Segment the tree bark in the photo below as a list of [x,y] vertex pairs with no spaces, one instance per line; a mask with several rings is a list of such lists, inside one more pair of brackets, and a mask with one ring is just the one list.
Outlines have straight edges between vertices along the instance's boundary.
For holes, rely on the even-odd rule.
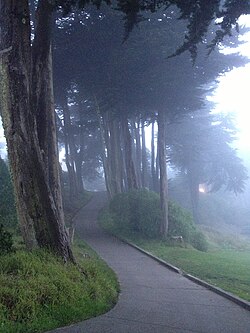
[[167,174],[166,151],[166,122],[165,115],[164,111],[160,111],[158,114],[158,144],[159,158],[160,180],[160,194],[161,208],[163,213],[163,217],[161,225],[160,232],[162,237],[166,237],[168,232],[168,183]]
[[[61,256],[65,261],[74,259],[70,248],[64,225],[59,177],[59,173],[55,135],[53,101],[53,94],[51,78],[50,45],[50,35],[47,29],[50,24],[51,14],[46,10],[52,10],[48,2],[44,1],[39,2],[38,7],[42,9],[38,14],[44,11],[49,18],[43,23],[42,19],[43,15],[39,17],[37,27],[41,33],[41,37],[36,37],[37,47],[32,46],[38,51],[32,54],[30,36],[31,36],[30,25],[29,0],[1,0],[0,5],[1,25],[0,48],[5,49],[11,46],[11,51],[1,56],[0,62],[1,86],[1,104],[3,123],[7,144],[16,198],[18,215],[24,240],[29,250],[37,244],[42,247],[47,247]],[[39,118],[40,116],[46,119],[45,124]],[[43,59],[45,50],[47,56]],[[45,130],[43,134],[40,125]],[[47,8],[41,8],[43,4]]]
[[15,194],[17,210],[22,234],[27,248],[31,249],[35,247],[37,243],[36,241],[32,215],[27,213],[27,206],[26,199],[29,194],[30,187],[32,191],[33,185],[31,181],[32,177],[32,169],[26,165],[31,163],[31,158],[30,154],[33,141],[32,128],[32,118],[30,112],[30,95],[29,97],[30,84],[31,62],[30,29],[28,13],[29,13],[28,2],[23,0],[21,1],[6,0],[0,2],[0,19],[1,23],[0,38],[0,49],[6,51],[0,55],[0,79],[1,107],[3,126],[8,148],[8,154],[11,168]]

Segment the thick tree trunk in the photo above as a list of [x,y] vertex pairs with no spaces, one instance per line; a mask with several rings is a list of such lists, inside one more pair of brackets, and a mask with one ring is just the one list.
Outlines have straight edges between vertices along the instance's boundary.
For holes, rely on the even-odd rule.
[[158,144],[159,158],[160,180],[160,192],[161,208],[163,213],[163,217],[161,225],[161,230],[160,230],[162,237],[166,237],[168,232],[168,184],[167,175],[166,152],[166,121],[164,111],[160,111],[158,115]]
[[[47,51],[44,61],[39,57],[31,63],[32,55],[30,40],[30,27],[29,4],[27,0],[2,0],[0,4],[1,26],[1,49],[12,47],[10,51],[2,56],[0,61],[1,85],[1,103],[2,115],[16,197],[18,215],[24,240],[28,248],[33,248],[37,242],[39,246],[49,248],[60,255],[66,261],[73,258],[66,233],[63,218],[61,199],[58,162],[56,154],[56,147],[53,123],[54,119],[52,114],[53,94],[51,83],[50,43],[41,38],[41,52],[44,56],[43,47],[46,43]],[[40,111],[46,113],[46,129],[43,137],[37,125],[41,124],[39,119]],[[46,0],[41,3],[49,10],[50,6]],[[54,145],[48,150],[47,141],[49,146],[54,140]],[[44,109],[39,109],[40,102]],[[46,32],[46,21],[43,27]],[[49,40],[49,34],[45,34]],[[42,30],[42,23],[39,29]]]
[[30,112],[30,97],[29,93],[30,87],[31,57],[29,16],[27,16],[28,10],[28,1],[23,0],[21,1],[7,0],[0,2],[0,20],[1,24],[0,37],[0,48],[2,53],[0,56],[0,76],[1,110],[4,130],[8,148],[8,154],[12,172],[12,176],[16,198],[16,205],[22,234],[27,247],[31,249],[36,246],[36,242],[32,214],[27,214],[27,199],[30,190],[34,192],[33,190],[31,160],[32,146],[34,143],[32,131],[33,124]]

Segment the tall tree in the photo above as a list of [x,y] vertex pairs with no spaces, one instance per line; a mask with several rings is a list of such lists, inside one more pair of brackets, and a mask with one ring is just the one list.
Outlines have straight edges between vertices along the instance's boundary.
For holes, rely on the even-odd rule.
[[222,186],[225,190],[240,193],[244,190],[245,182],[247,178],[247,172],[240,159],[237,155],[237,151],[231,146],[235,138],[235,129],[231,120],[229,117],[223,117],[219,115],[211,114],[206,109],[202,111],[192,113],[176,123],[172,123],[169,127],[168,140],[170,161],[173,167],[185,175],[188,182],[189,189],[194,220],[199,224],[199,185],[206,184],[210,192],[218,191]]
[[1,26],[0,47],[2,51],[0,62],[1,84],[1,106],[4,129],[8,147],[9,157],[13,178],[18,215],[24,240],[28,248],[34,248],[37,244],[42,247],[47,247],[62,256],[65,261],[73,259],[64,224],[59,176],[58,160],[53,101],[51,65],[51,31],[53,7],[49,1],[38,1],[33,44],[31,46],[31,32],[30,9],[28,0],[14,1],[1,0],[0,5]]
[[[221,16],[221,28],[212,42],[212,46],[221,41],[225,35],[231,34],[231,27],[236,21],[239,16],[250,12],[250,1],[231,0],[221,1],[217,0],[209,1],[161,1],[129,1],[120,0],[116,1],[62,0],[41,0],[35,1],[21,0],[0,0],[0,20],[1,24],[0,41],[1,109],[7,142],[17,201],[18,214],[26,244],[30,249],[36,245],[49,247],[62,256],[65,261],[72,258],[65,231],[63,219],[55,135],[55,123],[53,111],[53,96],[51,76],[51,28],[54,23],[53,9],[61,9],[65,15],[72,10],[74,5],[84,6],[89,3],[93,3],[99,6],[103,3],[108,3],[125,14],[125,38],[131,32],[134,26],[145,19],[141,16],[142,11],[147,12],[154,12],[159,8],[176,5],[183,19],[188,21],[188,29],[183,46],[174,54],[180,54],[186,50],[190,51],[193,58],[197,55],[197,44],[203,41],[210,25],[216,17]],[[136,88],[140,79],[139,75],[129,89],[124,89],[125,100],[131,102],[135,96],[138,97],[139,93]],[[30,4],[37,4],[36,9],[34,39],[31,46]],[[155,96],[162,97],[164,93],[158,94],[158,90],[148,84],[142,96],[140,105],[145,105],[148,99],[144,98],[148,91],[156,92]],[[122,81],[118,74],[116,80]],[[140,67],[142,72],[144,66]]]

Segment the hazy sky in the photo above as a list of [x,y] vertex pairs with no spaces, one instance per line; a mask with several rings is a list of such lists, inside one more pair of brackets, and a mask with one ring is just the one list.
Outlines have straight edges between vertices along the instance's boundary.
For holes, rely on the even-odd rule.
[[[220,112],[233,113],[235,116],[236,123],[239,130],[239,136],[238,147],[241,149],[250,151],[250,89],[249,91],[250,83],[250,63],[243,67],[237,68],[220,77],[219,81],[220,81],[218,88],[214,93],[213,99],[217,104],[216,110]],[[241,45],[239,49],[241,54],[248,57],[250,60],[250,32],[246,34],[242,38],[245,42],[245,44]],[[250,27],[250,15],[248,15],[240,18],[240,23]]]

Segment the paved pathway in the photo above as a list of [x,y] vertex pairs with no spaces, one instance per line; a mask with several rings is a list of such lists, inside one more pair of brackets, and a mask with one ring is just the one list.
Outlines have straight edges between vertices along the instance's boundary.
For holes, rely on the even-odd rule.
[[96,224],[97,211],[104,203],[105,199],[103,193],[97,193],[92,200],[77,216],[77,232],[81,238],[88,242],[114,270],[117,274],[121,285],[121,293],[118,303],[112,310],[105,314],[65,328],[54,330],[53,333],[192,333],[250,333],[250,312],[199,285],[197,285],[184,277],[169,270],[152,259],[102,231]]

